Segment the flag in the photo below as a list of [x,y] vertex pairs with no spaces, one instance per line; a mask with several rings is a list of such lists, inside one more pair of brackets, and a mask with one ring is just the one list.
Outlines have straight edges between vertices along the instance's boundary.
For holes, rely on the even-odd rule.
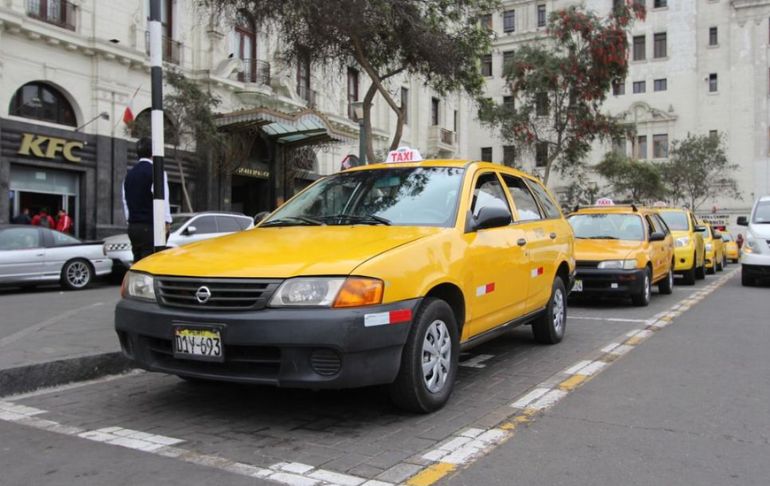
[[135,91],[131,98],[130,98],[129,102],[124,111],[122,119],[125,124],[130,126],[135,119],[132,107],[133,107],[133,102],[141,87],[141,84]]

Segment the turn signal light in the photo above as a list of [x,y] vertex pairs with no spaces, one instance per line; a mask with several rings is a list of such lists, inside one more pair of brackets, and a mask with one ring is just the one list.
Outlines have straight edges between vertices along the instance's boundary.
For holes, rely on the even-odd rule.
[[382,301],[384,284],[381,280],[375,279],[354,277],[346,279],[339,292],[333,305],[334,308],[356,307],[380,304]]

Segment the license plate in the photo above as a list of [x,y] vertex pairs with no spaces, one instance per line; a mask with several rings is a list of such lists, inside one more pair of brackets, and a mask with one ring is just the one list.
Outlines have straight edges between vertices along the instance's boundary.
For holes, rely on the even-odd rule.
[[574,283],[572,290],[572,292],[582,292],[583,290],[583,284],[582,280],[575,280]]
[[219,328],[207,327],[196,327],[176,326],[174,329],[174,345],[173,343],[174,356],[178,358],[214,361],[224,361],[223,347]]

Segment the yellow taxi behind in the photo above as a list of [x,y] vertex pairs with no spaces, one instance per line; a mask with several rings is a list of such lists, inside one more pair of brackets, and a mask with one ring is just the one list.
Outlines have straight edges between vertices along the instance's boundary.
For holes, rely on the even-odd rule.
[[116,307],[115,325],[124,354],[145,369],[175,374],[185,378],[312,388],[341,388],[388,384],[393,402],[404,408],[424,413],[441,408],[450,397],[457,372],[460,351],[491,338],[517,325],[529,324],[538,343],[557,343],[565,336],[567,292],[574,277],[573,233],[552,197],[536,178],[500,165],[475,161],[421,160],[408,149],[400,149],[388,157],[395,162],[358,167],[319,180],[279,208],[252,230],[161,252],[134,264],[124,280],[123,298]]
[[703,228],[700,232],[704,240],[705,260],[705,266],[707,274],[713,274],[718,271],[722,271],[724,267],[726,259],[724,253],[724,246],[722,240],[721,233],[713,229],[711,224],[701,221],[699,225]]
[[670,231],[657,213],[651,209],[606,203],[600,206],[580,208],[567,217],[575,235],[576,280],[572,292],[579,295],[626,295],[631,297],[633,303],[638,306],[646,306],[650,303],[653,285],[658,285],[661,294],[672,294],[674,278],[674,256],[673,239]]
[[724,244],[724,251],[726,259],[733,263],[737,263],[740,258],[740,250],[735,239],[731,233],[726,230],[721,231],[722,236],[722,240]]
[[705,246],[701,232],[702,226],[698,225],[694,215],[690,210],[683,208],[655,207],[654,209],[664,221],[670,230],[674,239],[675,265],[674,272],[683,276],[683,284],[693,285],[696,279],[705,279]]

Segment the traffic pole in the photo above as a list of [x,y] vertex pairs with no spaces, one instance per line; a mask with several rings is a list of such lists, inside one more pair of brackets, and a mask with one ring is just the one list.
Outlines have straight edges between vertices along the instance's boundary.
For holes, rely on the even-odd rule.
[[162,102],[162,43],[161,0],[150,0],[149,42],[150,46],[151,83],[151,128],[153,167],[153,229],[154,251],[157,252],[165,249],[166,238],[165,229],[165,191],[164,168],[164,122]]

